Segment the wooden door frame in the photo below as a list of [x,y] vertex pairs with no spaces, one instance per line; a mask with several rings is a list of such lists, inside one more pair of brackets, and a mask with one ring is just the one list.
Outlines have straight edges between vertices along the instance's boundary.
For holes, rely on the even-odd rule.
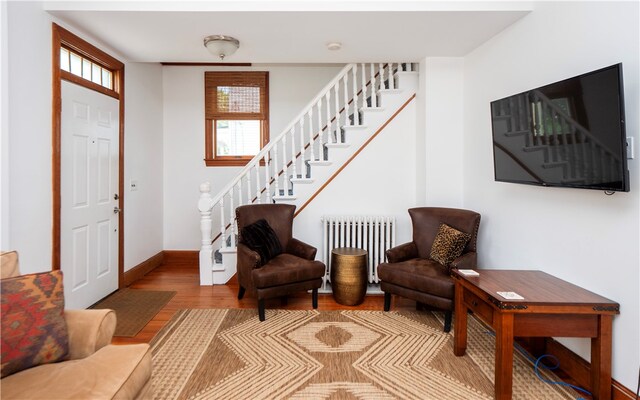
[[[52,27],[52,71],[53,75],[52,84],[52,192],[53,214],[52,241],[52,270],[61,270],[61,125],[62,111],[61,100],[61,93],[62,79],[71,82],[112,97],[119,101],[119,138],[118,207],[123,211],[124,205],[124,64],[118,60],[53,22]],[[87,59],[112,71],[114,83],[113,91],[60,69],[60,50],[62,46],[66,47],[81,55]],[[118,216],[118,288],[124,287],[124,214],[121,210]]]

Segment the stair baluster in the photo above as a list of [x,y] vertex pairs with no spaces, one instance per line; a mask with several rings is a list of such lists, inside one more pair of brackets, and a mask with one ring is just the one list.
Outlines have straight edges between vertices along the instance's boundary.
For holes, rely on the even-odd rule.
[[308,126],[309,142],[308,140],[310,152],[310,161],[314,161],[316,160],[314,147],[314,142],[313,121],[313,108],[314,107],[310,108],[308,114],[307,113],[309,123]]
[[267,151],[264,155],[264,161],[265,181],[266,203],[271,203],[271,194],[269,189],[270,181],[270,167],[269,152]]
[[274,171],[274,176],[275,196],[279,196],[280,194],[279,175],[277,172],[277,168],[279,164],[278,159],[278,143],[275,143],[272,150],[273,151],[273,155],[274,165],[276,169],[275,173]]
[[[335,135],[333,135],[333,143],[338,143],[338,137],[340,134],[340,119],[339,96],[339,82],[335,84],[334,88],[335,110]],[[341,138],[339,142],[342,142]]]
[[353,91],[353,125],[355,126],[360,125],[358,105],[358,89],[356,84],[357,82],[357,63],[352,70],[353,82],[352,81]]
[[[328,143],[329,142],[329,138],[331,134],[331,124],[330,105],[331,90],[328,90],[326,96],[325,94],[326,108],[326,128],[327,134],[326,139],[322,141],[323,145],[323,153],[324,151],[324,145]],[[325,161],[328,160],[328,154],[324,159]]]
[[318,160],[324,160],[323,149],[323,142],[322,138],[323,134],[322,127],[322,98],[320,98],[317,104],[318,111],[316,120],[317,124],[318,150],[319,153]]
[[[282,165],[281,169],[282,173],[282,187],[283,185],[285,191],[288,191],[289,187],[289,183],[287,171],[288,171],[288,167],[286,158],[287,150],[287,135],[284,135],[282,139]],[[289,193],[285,193],[286,196]]]
[[361,85],[362,103],[361,107],[366,107],[368,106],[367,101],[367,95],[366,76],[366,72],[365,65],[363,62],[361,65]]
[[[232,187],[229,193],[229,223],[230,225],[229,230],[230,232],[228,240],[229,240],[229,245],[226,247],[235,247],[235,244],[233,239],[234,235],[233,229],[235,217],[234,196],[234,187]],[[227,243],[226,241],[225,244]]]
[[252,194],[251,190],[251,171],[250,169],[246,175],[246,179],[247,199],[247,204],[249,204],[253,202]]
[[226,228],[225,224],[224,205],[224,196],[225,198],[224,194],[219,201],[220,207],[220,220],[221,244],[222,242],[221,247],[226,247],[226,234],[225,236]]
[[291,157],[292,171],[292,175],[294,179],[297,178],[297,170],[296,165],[297,161],[296,158],[295,137],[295,125],[291,128],[290,132],[291,136]]
[[259,166],[259,162],[254,164],[255,173],[256,181],[256,201],[259,205],[261,202],[261,188],[260,181]]
[[[236,218],[235,213],[235,207],[233,210],[233,216],[231,224],[231,234],[230,247],[235,248],[237,245],[238,231]],[[242,199],[241,181],[239,181],[238,184],[238,197]],[[247,203],[245,203],[239,200],[238,205],[239,206]]]
[[300,119],[299,125],[300,147],[301,170],[301,174],[305,177],[305,152],[304,125],[304,114]]
[[393,89],[393,65],[392,63],[388,63],[386,64],[387,74],[387,89]]
[[348,117],[349,113],[348,89],[348,74],[345,74],[344,77],[344,102],[345,120],[344,125],[350,125],[350,122]]
[[369,93],[371,100],[371,107],[377,107],[377,97],[375,89],[375,80],[374,65],[372,62],[370,65],[369,63],[370,71],[370,95]]

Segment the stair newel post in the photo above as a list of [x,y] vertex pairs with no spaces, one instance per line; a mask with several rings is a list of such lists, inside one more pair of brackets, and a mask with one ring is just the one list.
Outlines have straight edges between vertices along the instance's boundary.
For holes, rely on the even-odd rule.
[[[333,143],[337,143],[338,141],[338,135],[340,135],[340,126],[339,119],[340,115],[339,96],[339,80],[334,86],[334,91],[335,113],[335,123],[336,125],[335,130],[335,134],[333,137]],[[342,142],[342,140],[339,141]]]
[[322,128],[321,122],[322,118],[322,97],[318,100],[317,105],[317,107],[318,111],[316,120],[317,122],[318,139],[319,143],[318,149],[319,153],[319,155],[318,159],[324,159],[323,151],[323,147]]
[[270,173],[269,152],[267,151],[264,156],[265,170],[265,181],[266,201],[267,203],[271,203],[270,179]]
[[369,63],[370,69],[370,96],[372,100],[371,101],[371,107],[378,107],[378,104],[375,81],[376,83],[375,72],[375,68],[373,63]]
[[259,160],[257,161],[256,161],[254,165],[256,181],[256,200],[259,205],[261,202],[261,192],[260,183],[259,164],[260,164]]
[[291,132],[291,157],[292,169],[293,179],[297,178],[296,156],[295,139],[295,124],[291,129],[290,134]]
[[213,265],[212,227],[212,212],[213,208],[211,192],[211,186],[209,182],[205,182],[200,185],[200,197],[198,203],[198,209],[200,213],[201,247],[199,254],[200,280],[200,285],[211,285],[213,281],[212,269]]
[[[327,136],[326,140],[322,141],[323,145],[329,142],[329,140],[331,132],[331,125],[330,106],[331,90],[329,89],[326,94],[325,98],[326,102],[326,122]],[[325,161],[327,160],[326,158]]]

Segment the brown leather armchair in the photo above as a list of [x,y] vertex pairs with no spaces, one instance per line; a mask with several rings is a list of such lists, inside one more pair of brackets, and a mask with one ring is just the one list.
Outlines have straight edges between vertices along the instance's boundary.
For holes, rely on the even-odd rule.
[[[283,204],[258,204],[241,206],[236,209],[237,226],[240,233],[237,249],[237,274],[239,285],[238,299],[242,299],[246,289],[257,297],[260,322],[265,320],[265,299],[287,296],[294,292],[312,290],[312,307],[317,309],[318,297],[318,289],[322,284],[322,279],[325,274],[325,266],[321,261],[314,261],[317,249],[292,237],[292,228],[295,206]],[[242,228],[264,218],[276,234],[278,238],[283,252],[262,265],[260,255],[242,243]]]
[[[409,209],[413,227],[413,241],[394,247],[386,252],[388,262],[378,265],[378,275],[381,281],[381,289],[385,292],[384,311],[390,311],[391,293],[414,300],[418,303],[445,311],[444,331],[449,332],[451,327],[452,313],[454,306],[454,283],[450,273],[450,268],[475,269],[477,262],[476,244],[478,228],[480,221],[480,214],[468,210],[445,208],[422,207]],[[438,262],[430,259],[430,252],[439,228],[442,222],[460,231],[471,234],[471,237],[460,256],[452,261],[449,266],[444,266]]]

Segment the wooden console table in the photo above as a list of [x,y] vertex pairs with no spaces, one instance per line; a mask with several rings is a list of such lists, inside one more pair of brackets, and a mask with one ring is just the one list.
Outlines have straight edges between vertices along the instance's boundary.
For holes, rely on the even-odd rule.
[[[591,337],[591,392],[595,400],[609,400],[611,396],[611,368],[612,316],[619,313],[619,304],[541,271],[497,270],[478,270],[480,276],[467,276],[454,269],[455,297],[454,353],[457,357],[465,355],[467,340],[467,311],[472,311],[495,330],[496,336],[495,371],[495,399],[512,399],[512,380],[514,337]],[[523,297],[523,300],[504,298],[496,292],[514,292]]]

